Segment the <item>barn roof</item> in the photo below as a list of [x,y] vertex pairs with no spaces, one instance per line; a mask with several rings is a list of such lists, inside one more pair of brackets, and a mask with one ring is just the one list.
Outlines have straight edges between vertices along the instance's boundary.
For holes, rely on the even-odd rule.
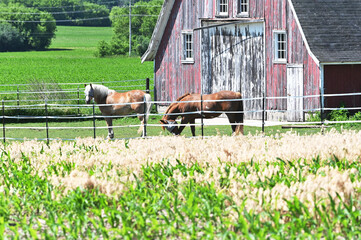
[[361,62],[361,0],[291,0],[306,39],[312,52],[321,63],[357,62]]
[[172,10],[175,0],[164,0],[164,2],[160,13],[155,27],[152,36],[147,50],[143,55],[141,59],[142,63],[145,61],[150,61],[154,60],[156,54],[161,41]]

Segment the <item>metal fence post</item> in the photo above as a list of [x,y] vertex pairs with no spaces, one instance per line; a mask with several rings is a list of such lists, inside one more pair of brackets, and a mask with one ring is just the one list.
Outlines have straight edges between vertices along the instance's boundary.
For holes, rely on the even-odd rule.
[[266,97],[265,99],[265,95],[263,92],[262,105],[262,133],[264,133],[265,129],[265,103]]
[[48,112],[47,99],[45,99],[45,107],[46,123],[46,134],[47,144],[49,144],[49,135],[48,120]]
[[96,128],[95,124],[96,126],[95,121],[95,104],[93,100],[93,131],[94,129],[93,133],[94,132],[93,138],[94,137],[95,140],[96,138]]
[[146,93],[150,93],[150,79],[148,78],[146,78]]
[[143,123],[143,137],[146,137],[147,135],[147,127],[146,129],[147,123],[147,105],[146,98],[144,95],[144,108]]
[[203,114],[203,94],[201,94],[201,126],[202,140],[204,136],[204,129]]
[[324,108],[323,104],[324,106],[323,99],[323,90],[324,89],[320,88],[320,113],[321,127],[321,131],[323,135],[324,133]]
[[77,89],[78,93],[77,91],[78,99],[78,115],[80,115],[80,106],[79,108],[80,104],[80,98],[79,85]]
[[4,100],[2,100],[2,115],[4,116],[2,116],[3,132],[3,142],[5,143],[6,138],[5,131],[5,109]]
[[19,96],[20,94],[19,90],[19,86],[17,86],[17,103],[18,109],[17,107],[18,113],[19,116],[20,114],[20,96]]

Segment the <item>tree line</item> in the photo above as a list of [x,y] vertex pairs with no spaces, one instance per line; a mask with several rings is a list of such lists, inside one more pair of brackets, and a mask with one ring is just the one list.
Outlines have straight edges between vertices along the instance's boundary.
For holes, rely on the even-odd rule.
[[[110,14],[110,19],[112,23],[113,31],[113,36],[111,42],[99,41],[96,56],[102,57],[114,55],[123,55],[129,52],[129,37],[131,32],[131,47],[134,53],[141,56],[147,49],[160,11],[163,0],[151,0],[147,2],[139,1],[132,6],[134,6],[131,10],[131,19],[128,17],[124,17],[129,15],[129,8],[123,7],[113,7]],[[129,21],[131,21],[131,31],[130,27]]]
[[100,43],[99,45],[105,47],[107,54],[102,51],[98,51],[97,56],[124,54],[129,50],[129,1],[131,1],[132,9],[132,28],[132,47],[140,55],[148,42],[156,22],[163,0],[119,0],[115,1],[99,0],[61,0],[57,1],[51,0],[3,0],[0,4],[0,51],[20,51],[33,49],[38,50],[44,49],[50,46],[51,42],[55,35],[56,25],[97,26],[112,26],[114,30],[114,36],[109,44]]

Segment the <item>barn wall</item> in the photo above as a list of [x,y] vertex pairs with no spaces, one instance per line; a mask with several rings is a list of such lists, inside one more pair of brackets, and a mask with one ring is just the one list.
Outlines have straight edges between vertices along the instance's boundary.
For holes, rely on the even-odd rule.
[[[267,97],[277,97],[286,96],[287,85],[286,74],[286,64],[280,64],[272,62],[274,58],[273,35],[273,30],[286,30],[287,11],[286,4],[287,0],[265,0],[265,32],[266,38],[265,42],[266,60],[266,71],[267,93]],[[284,99],[267,99],[267,105],[268,109],[273,110],[285,110],[287,107],[287,101]]]
[[[303,65],[304,78],[304,95],[312,95],[319,94],[319,88],[320,72],[318,66],[309,54],[308,50],[306,48],[299,28],[294,15],[289,5],[287,0],[265,0],[265,30],[266,38],[265,42],[266,46],[266,68],[267,96],[271,98],[274,97],[283,97],[287,96],[287,81],[292,81],[292,79],[287,79],[287,65]],[[282,64],[278,63],[274,63],[274,52],[273,41],[274,39],[273,34],[274,30],[284,30],[287,34],[287,63]],[[287,110],[287,99],[269,99],[267,102],[267,106],[269,110]],[[306,98],[304,101],[304,109],[316,109],[319,105],[319,98]],[[280,114],[273,114],[278,118]],[[279,117],[284,120],[286,116]],[[274,116],[272,117],[269,113],[269,118],[274,118]]]
[[[305,46],[303,47],[304,55],[303,61],[304,69],[304,96],[306,96],[319,95],[320,93],[320,71],[319,67],[314,60],[307,52],[307,50]],[[304,105],[305,113],[309,112],[313,112],[320,107],[320,98],[317,96],[315,97],[310,97],[304,98]]]
[[[325,94],[357,93],[361,93],[361,83],[360,79],[361,73],[361,65],[356,64],[354,65],[328,65],[324,66],[324,80]],[[337,108],[343,105],[346,107],[361,107],[361,96],[343,96],[341,97],[325,97],[325,107],[333,108]]]
[[182,30],[190,30],[200,26],[199,11],[200,11],[198,1],[188,0],[176,0],[156,56],[155,61],[155,100],[160,101],[173,101],[180,96],[188,92],[200,92],[200,61],[199,48],[200,36],[199,32],[195,32],[193,41],[194,41],[194,64],[185,64],[181,63],[183,50],[182,41]]
[[[238,18],[237,13],[237,0],[232,1],[234,0],[229,1],[229,13],[228,17],[221,17],[223,18],[216,17],[217,13],[216,1],[214,0],[204,0],[200,1],[196,1],[201,5],[200,10],[201,8],[200,16],[201,18],[210,20],[211,19],[215,20],[224,19],[236,19]],[[258,19],[263,18],[264,14],[263,10],[264,8],[264,0],[254,0],[250,1],[250,14],[249,18]]]

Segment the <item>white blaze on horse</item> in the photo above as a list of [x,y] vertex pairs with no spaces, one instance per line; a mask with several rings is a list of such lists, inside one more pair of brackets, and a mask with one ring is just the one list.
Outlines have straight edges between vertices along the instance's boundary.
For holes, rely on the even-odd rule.
[[[148,117],[151,110],[152,105],[151,100],[151,95],[140,90],[134,90],[122,93],[117,92],[106,87],[102,85],[90,84],[85,86],[85,91],[84,91],[86,99],[85,100],[88,105],[93,98],[96,104],[108,104],[105,106],[99,106],[102,115],[111,117],[103,117],[106,121],[108,128],[108,138],[114,138],[114,132],[112,126],[112,116],[127,115],[133,113],[139,114],[137,118],[141,121],[141,125],[138,131],[138,134],[142,132],[142,136],[144,136],[144,122],[148,121]],[[145,113],[146,119],[143,118]]]
[[[159,122],[164,125],[162,130],[166,129],[175,135],[179,135],[186,126],[182,124],[191,124],[192,135],[195,136],[195,125],[195,119],[201,118],[199,111],[203,108],[204,113],[203,114],[205,119],[218,117],[224,112],[227,116],[232,128],[233,133],[237,134],[239,133],[243,133],[243,119],[244,121],[243,103],[241,93],[230,91],[222,91],[212,94],[202,95],[203,102],[201,107],[201,94],[193,94],[187,93],[176,100],[177,102],[171,104],[167,109],[163,117]],[[177,127],[176,119],[181,116],[181,126]],[[236,100],[234,101],[225,101],[227,100]],[[209,101],[211,100],[218,100],[216,101]],[[217,101],[219,100],[226,100],[224,101]],[[195,101],[193,102],[187,102],[189,101]]]

